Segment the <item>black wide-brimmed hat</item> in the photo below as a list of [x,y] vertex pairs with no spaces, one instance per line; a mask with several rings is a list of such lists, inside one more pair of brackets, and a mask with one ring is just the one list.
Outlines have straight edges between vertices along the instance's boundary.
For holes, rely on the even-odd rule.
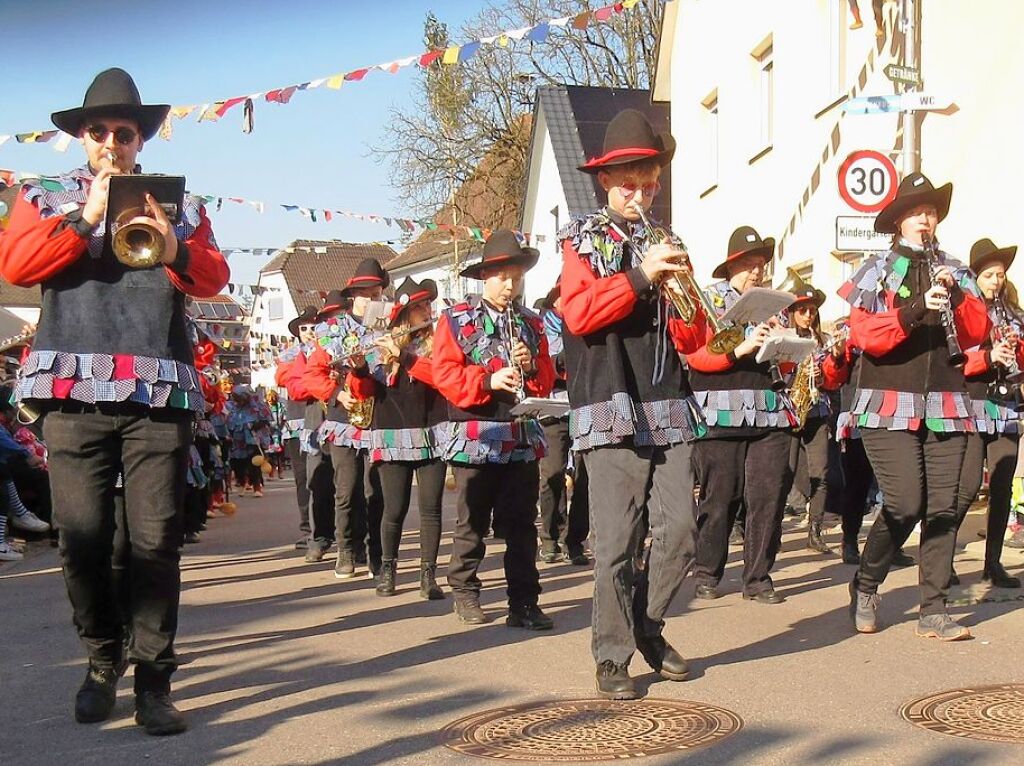
[[727,258],[712,271],[712,277],[718,279],[724,279],[728,277],[728,266],[731,262],[748,255],[762,255],[767,263],[772,259],[776,240],[770,237],[762,239],[755,229],[749,226],[740,226],[732,234],[729,239]]
[[346,296],[344,291],[335,289],[329,292],[326,297],[324,306],[317,312],[315,319],[320,320],[327,318],[327,315],[345,308],[351,303],[351,299]]
[[1003,263],[1004,268],[1008,270],[1015,257],[1017,250],[1017,246],[1011,246],[1000,248],[995,245],[991,239],[984,238],[974,243],[970,252],[970,268],[976,274],[984,270],[982,267],[993,262]]
[[391,282],[388,274],[377,260],[372,258],[367,258],[359,263],[354,274],[348,281],[341,291],[343,295],[348,296],[352,288],[372,287],[379,286],[385,289]]
[[112,68],[103,71],[96,76],[86,92],[82,106],[53,113],[50,118],[55,126],[67,133],[76,137],[89,120],[102,117],[111,117],[134,120],[138,124],[140,133],[145,141],[156,135],[170,109],[170,105],[143,105],[136,83],[127,72],[119,68]]
[[299,315],[289,322],[287,326],[290,333],[296,338],[300,337],[299,327],[304,324],[310,324],[315,320],[319,312],[315,306],[306,306]]
[[427,279],[417,283],[412,277],[407,277],[397,289],[390,319],[390,325],[396,325],[405,309],[417,303],[424,302],[431,303],[437,298],[438,290],[435,280]]
[[485,269],[496,266],[521,264],[527,270],[533,267],[539,258],[540,252],[536,249],[522,246],[513,231],[506,229],[500,229],[493,232],[485,244],[482,259],[476,263],[465,268],[459,275],[467,278],[480,279],[480,272]]
[[790,305],[789,309],[792,310],[801,303],[810,302],[819,308],[824,304],[826,297],[824,292],[810,285],[807,285],[792,293],[795,298],[794,302]]
[[878,213],[874,226],[876,233],[897,234],[899,222],[908,211],[920,205],[929,204],[935,206],[940,222],[948,215],[953,186],[950,182],[936,189],[928,178],[921,173],[915,172],[906,176],[899,184],[896,196],[889,204]]
[[594,173],[612,166],[653,159],[663,167],[671,162],[676,148],[676,141],[669,132],[657,134],[644,114],[636,109],[627,109],[620,112],[608,123],[605,133],[602,155],[589,160],[577,168],[583,172]]

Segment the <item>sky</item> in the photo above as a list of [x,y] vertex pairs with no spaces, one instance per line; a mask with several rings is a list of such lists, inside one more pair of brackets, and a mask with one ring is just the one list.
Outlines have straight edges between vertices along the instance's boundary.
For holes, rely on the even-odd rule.
[[[145,103],[200,104],[294,84],[422,53],[422,21],[430,9],[454,32],[486,3],[481,0],[380,0],[376,3],[348,0],[204,0],[111,2],[107,0],[0,0],[0,26],[5,52],[0,102],[0,135],[51,129],[50,113],[79,105],[94,75],[107,67],[121,66],[133,75]],[[208,210],[220,247],[280,247],[297,238],[378,241],[400,238],[401,229],[337,216],[330,222],[316,222],[271,205],[279,203],[406,217],[420,217],[402,205],[389,183],[389,169],[370,154],[370,147],[385,144],[390,107],[409,103],[421,74],[413,66],[393,74],[376,71],[337,90],[321,89],[296,93],[288,105],[256,102],[253,134],[242,133],[242,106],[236,107],[217,123],[195,123],[196,115],[175,123],[171,142],[155,138],[146,144],[139,159],[145,171],[185,175],[189,191],[268,202],[265,213],[226,202],[221,211]],[[85,154],[76,142],[63,154],[46,144],[17,144],[12,140],[0,147],[0,168],[49,175],[81,165]],[[253,285],[266,258],[238,254],[231,257],[232,282]]]

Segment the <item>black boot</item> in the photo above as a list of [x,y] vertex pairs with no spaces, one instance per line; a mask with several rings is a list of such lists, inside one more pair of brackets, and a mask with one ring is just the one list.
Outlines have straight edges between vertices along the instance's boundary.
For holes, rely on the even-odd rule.
[[668,680],[677,681],[684,681],[688,679],[689,671],[687,661],[661,636],[647,637],[635,635],[637,649],[651,668]]
[[845,564],[860,565],[860,556],[857,542],[855,540],[851,542],[843,540],[842,553],[843,563]]
[[144,691],[136,694],[136,708],[135,719],[136,723],[143,726],[147,734],[157,736],[163,736],[177,734],[183,732],[188,728],[184,715],[172,704],[168,692]]
[[985,582],[989,582],[994,586],[1004,588],[1021,588],[1021,580],[1008,574],[1004,567],[999,563],[986,565],[981,579]]
[[597,690],[602,697],[615,700],[637,699],[638,694],[633,681],[629,674],[627,664],[620,664],[609,661],[603,661],[598,664],[596,675]]
[[820,519],[809,522],[808,531],[807,548],[825,554],[832,554],[832,549],[821,539],[822,527],[822,522]]
[[122,661],[118,666],[111,668],[98,668],[90,664],[86,677],[76,696],[75,717],[79,723],[94,723],[106,720],[112,713],[116,700],[116,691],[118,680],[126,668],[126,663]]
[[420,586],[420,597],[429,600],[440,600],[445,598],[445,594],[437,583],[436,578],[436,564],[432,563],[421,563]]
[[396,560],[392,559],[382,559],[376,591],[377,596],[391,596],[395,595]]

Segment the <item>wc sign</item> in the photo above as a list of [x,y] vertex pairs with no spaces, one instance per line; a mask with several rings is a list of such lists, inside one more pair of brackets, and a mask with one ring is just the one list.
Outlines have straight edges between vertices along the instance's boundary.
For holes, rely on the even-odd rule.
[[898,186],[898,178],[895,166],[887,156],[875,150],[859,150],[850,154],[840,167],[838,174],[838,186],[841,197],[852,208],[861,213],[878,213],[895,198]]

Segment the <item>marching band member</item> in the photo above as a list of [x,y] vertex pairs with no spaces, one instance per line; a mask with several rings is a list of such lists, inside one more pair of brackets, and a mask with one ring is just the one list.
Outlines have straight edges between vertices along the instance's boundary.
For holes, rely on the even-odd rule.
[[818,349],[796,368],[790,388],[792,402],[797,409],[798,420],[803,415],[803,424],[794,435],[790,466],[794,473],[800,457],[806,465],[808,483],[804,494],[809,500],[808,534],[807,548],[826,554],[833,552],[821,537],[830,477],[830,426],[831,408],[828,392],[837,391],[846,380],[848,369],[845,364],[845,350],[842,343],[835,343],[829,350],[824,349],[833,340],[820,330],[819,310],[826,298],[826,294],[800,279],[792,293],[798,298],[786,311],[790,326],[799,337],[812,338],[818,345]]
[[[1020,371],[1024,361],[1024,344],[1020,341],[1024,330],[1018,307],[1008,299],[1006,273],[1016,254],[1016,246],[998,248],[990,239],[981,239],[971,248],[970,265],[985,301],[993,328],[992,334],[982,346],[968,351],[964,372],[978,431],[968,435],[960,482],[957,512],[961,524],[980,488],[986,463],[989,477],[988,509],[983,580],[998,587],[1021,588],[1021,579],[1009,575],[1000,562],[1011,502],[1013,476],[1016,465],[1020,435]],[[953,583],[960,582],[953,571]]]
[[858,632],[871,633],[878,631],[878,588],[887,576],[893,557],[918,522],[922,522],[920,549],[921,601],[917,635],[950,641],[970,637],[969,631],[951,619],[945,609],[957,527],[957,492],[967,439],[975,424],[961,369],[954,365],[957,342],[967,348],[979,344],[988,336],[990,321],[970,270],[947,254],[933,249],[936,226],[948,214],[952,184],[936,189],[924,175],[914,172],[901,181],[895,198],[876,216],[875,230],[894,235],[892,249],[869,258],[851,280],[841,287],[838,294],[851,305],[851,343],[863,349],[852,415],[885,498],[885,505],[870,530],[852,586],[850,611]]
[[328,444],[334,473],[335,507],[335,533],[339,544],[334,577],[347,580],[355,575],[355,567],[368,553],[370,574],[375,577],[380,571],[380,524],[383,507],[377,471],[366,468],[364,454],[367,444],[369,423],[361,423],[351,415],[356,403],[346,384],[348,369],[362,365],[362,354],[352,354],[352,350],[369,343],[370,336],[354,309],[354,299],[378,300],[390,279],[376,259],[362,260],[343,290],[329,293],[316,330],[318,347],[309,357],[303,376],[305,387],[327,407],[326,418],[319,431],[321,448]]
[[518,419],[509,412],[523,394],[545,397],[553,387],[554,371],[540,319],[512,301],[521,289],[525,272],[537,262],[539,252],[521,246],[512,230],[496,230],[485,243],[482,260],[464,269],[459,276],[481,280],[484,291],[444,310],[433,337],[433,383],[448,402],[449,435],[442,455],[452,464],[457,484],[457,519],[447,579],[454,594],[454,611],[462,623],[481,624],[489,620],[478,603],[481,583],[477,573],[486,550],[484,540],[493,519],[503,532],[506,548],[504,563],[509,608],[506,625],[534,630],[550,629],[554,623],[537,605],[541,590],[536,562],[537,536],[535,525],[539,485],[538,459],[544,454],[543,434],[536,419]]
[[349,373],[349,388],[357,400],[375,399],[367,457],[378,468],[384,505],[381,527],[382,567],[376,591],[379,596],[395,596],[396,569],[403,524],[409,509],[414,475],[418,490],[420,550],[420,596],[426,599],[441,599],[445,595],[436,582],[437,557],[440,544],[442,503],[447,467],[440,457],[439,435],[446,433],[447,404],[434,387],[431,357],[433,336],[432,303],[437,297],[437,284],[429,279],[419,283],[410,277],[397,290],[391,318],[392,332],[375,341],[384,359],[371,376],[366,365]]
[[[624,109],[607,126],[602,155],[587,162],[580,170],[595,174],[607,195],[607,208],[571,223],[558,234],[562,252],[561,307],[566,329],[563,333],[571,410],[569,427],[574,449],[583,456],[590,483],[591,541],[595,561],[592,632],[597,691],[604,697],[630,700],[639,694],[628,671],[632,655],[638,649],[649,665],[667,679],[681,682],[689,676],[687,661],[663,638],[664,616],[693,561],[696,538],[690,442],[703,431],[677,352],[696,351],[705,334],[705,317],[698,307],[689,326],[678,317],[662,290],[676,290],[677,283],[662,280],[690,270],[680,246],[654,242],[641,217],[659,191],[659,176],[674,154],[675,141],[669,133],[656,134],[641,112]],[[648,522],[653,541],[641,574],[633,561],[646,536]]]
[[[755,355],[769,336],[769,323],[761,323],[730,353],[712,353],[707,345],[687,357],[695,398],[702,408],[708,428],[708,437],[697,441],[694,450],[694,465],[700,492],[698,511],[701,517],[695,571],[697,598],[716,599],[727,559],[729,532],[742,502],[746,512],[744,541],[743,598],[765,604],[778,604],[786,600],[774,590],[770,574],[781,544],[781,526],[786,495],[792,481],[789,460],[792,427],[796,421],[786,394],[774,390],[771,366],[755,361]],[[761,285],[767,261],[773,257],[775,240],[761,237],[751,226],[740,226],[729,237],[727,257],[711,274],[719,280],[705,291],[721,316],[748,290]]]
[[306,402],[301,398],[294,398],[288,386],[303,346],[312,343],[315,338],[315,326],[314,321],[317,310],[314,306],[308,306],[287,324],[289,331],[296,339],[297,343],[281,353],[276,361],[275,384],[288,392],[285,404],[285,421],[282,435],[285,453],[291,465],[296,489],[296,498],[299,511],[301,536],[295,545],[296,549],[306,550],[311,535],[310,514],[310,492],[308,484],[306,452],[302,448],[302,432],[304,424]]
[[[205,406],[186,323],[185,296],[214,296],[228,283],[229,269],[216,244],[205,211],[197,198],[185,195],[180,224],[173,225],[151,197],[141,222],[163,238],[164,252],[160,265],[136,270],[115,258],[105,221],[110,177],[134,171],[139,150],[156,134],[170,106],[143,104],[133,78],[118,68],[97,74],[80,107],[52,114],[54,125],[81,140],[89,162],[51,182],[29,182],[20,193],[0,246],[0,274],[13,285],[42,287],[42,310],[33,350],[26,361],[17,395],[46,411],[42,432],[49,451],[49,471],[64,574],[78,632],[89,653],[89,671],[76,699],[75,716],[80,723],[105,721],[114,710],[117,683],[128,659],[135,664],[136,721],[150,734],[176,734],[186,729],[186,720],[169,699],[170,679],[177,666],[173,645],[177,624],[185,473],[194,414]],[[132,546],[128,585],[131,628],[127,659],[123,652],[124,629],[110,595],[115,483],[122,465],[126,515]]]

